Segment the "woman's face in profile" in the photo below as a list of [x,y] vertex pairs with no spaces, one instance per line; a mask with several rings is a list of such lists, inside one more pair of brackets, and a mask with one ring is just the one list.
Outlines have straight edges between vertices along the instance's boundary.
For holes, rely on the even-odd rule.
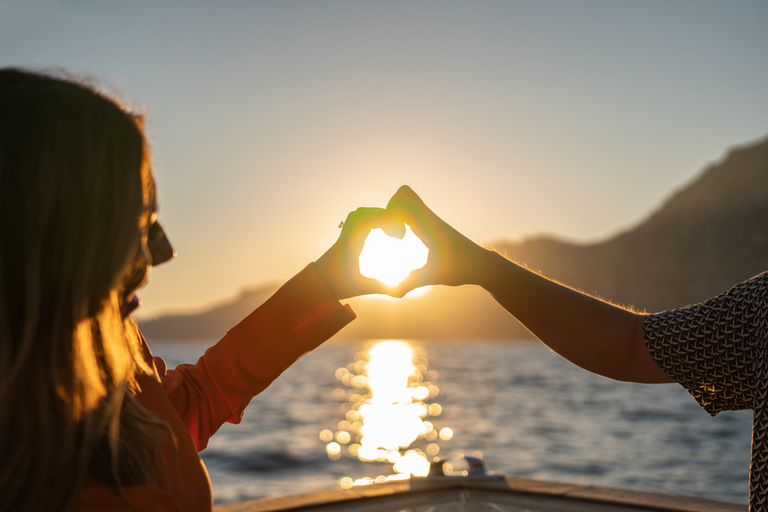
[[154,212],[150,218],[149,226],[147,233],[146,240],[142,239],[142,244],[134,262],[124,279],[123,290],[120,307],[123,318],[126,318],[139,307],[140,303],[136,292],[149,281],[150,268],[170,261],[175,255],[173,248],[163,228],[157,220],[157,203],[153,197],[152,208]]

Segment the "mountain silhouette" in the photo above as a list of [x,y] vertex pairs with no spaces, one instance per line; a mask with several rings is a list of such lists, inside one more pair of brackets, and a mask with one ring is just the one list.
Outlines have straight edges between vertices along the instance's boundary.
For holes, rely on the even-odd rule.
[[581,245],[543,238],[529,240],[520,244],[498,243],[495,248],[510,259],[526,264],[551,278],[613,301],[652,311],[656,311],[702,301],[729,288],[733,285],[768,269],[768,138],[758,143],[732,150],[722,161],[706,168],[695,181],[673,195],[642,224],[601,243]]
[[[658,311],[702,301],[768,268],[768,143],[767,139],[733,149],[720,161],[705,168],[694,181],[671,195],[661,206],[637,226],[599,243],[581,244],[543,236],[528,239],[518,243],[499,241],[493,245],[498,252],[551,278],[610,301],[649,311]],[[398,300],[380,297],[363,297],[349,300],[358,317],[334,338],[351,340],[389,338],[408,338],[426,340],[482,340],[523,338],[531,336],[482,289],[471,287],[430,287],[423,294]],[[215,341],[277,289],[277,285],[266,285],[242,292],[236,299],[198,313],[168,315],[139,323],[148,339],[205,340]]]
[[279,283],[268,283],[252,289],[243,290],[239,296],[227,302],[207,308],[200,312],[173,314],[163,315],[155,319],[142,320],[138,322],[143,334],[150,340],[216,340],[222,337],[227,330],[237,324],[246,316],[270,297],[279,287]]

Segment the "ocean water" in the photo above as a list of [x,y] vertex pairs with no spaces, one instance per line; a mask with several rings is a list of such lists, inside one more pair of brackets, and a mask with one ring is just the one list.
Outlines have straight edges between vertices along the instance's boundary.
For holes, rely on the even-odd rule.
[[[240,425],[225,424],[201,454],[210,472],[216,504],[346,486],[377,479],[400,478],[423,470],[425,463],[439,457],[448,460],[447,470],[461,471],[461,454],[482,456],[489,471],[524,477],[697,496],[746,504],[752,415],[751,411],[725,412],[712,418],[678,385],[647,385],[620,383],[591,374],[573,366],[537,342],[504,342],[426,343],[410,340],[405,343],[389,343],[375,349],[375,342],[326,344],[303,358],[251,402]],[[154,354],[165,358],[169,366],[198,360],[208,343],[153,343]]]

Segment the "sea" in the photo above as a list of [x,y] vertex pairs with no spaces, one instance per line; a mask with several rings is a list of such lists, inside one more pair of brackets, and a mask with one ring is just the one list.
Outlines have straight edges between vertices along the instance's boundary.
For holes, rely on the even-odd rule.
[[[650,385],[622,383],[588,373],[559,357],[537,341],[442,342],[411,340],[361,340],[360,342],[329,342],[303,357],[262,393],[254,397],[239,424],[224,424],[201,454],[211,476],[216,504],[359,485],[426,474],[430,463],[440,459],[447,474],[461,474],[466,468],[465,456],[482,458],[489,473],[584,484],[695,496],[747,504],[752,411],[723,412],[712,418],[677,384]],[[153,352],[167,361],[169,367],[196,361],[210,343],[152,343]]]

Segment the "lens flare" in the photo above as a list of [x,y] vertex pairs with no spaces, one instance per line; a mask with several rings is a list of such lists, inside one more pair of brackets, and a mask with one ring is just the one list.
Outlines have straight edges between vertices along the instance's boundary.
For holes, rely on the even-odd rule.
[[359,257],[359,266],[360,272],[363,276],[376,279],[390,286],[395,286],[403,280],[411,271],[422,267],[427,263],[428,249],[423,243],[412,231],[406,224],[406,235],[399,240],[387,235],[380,229],[373,229],[369,234]]

